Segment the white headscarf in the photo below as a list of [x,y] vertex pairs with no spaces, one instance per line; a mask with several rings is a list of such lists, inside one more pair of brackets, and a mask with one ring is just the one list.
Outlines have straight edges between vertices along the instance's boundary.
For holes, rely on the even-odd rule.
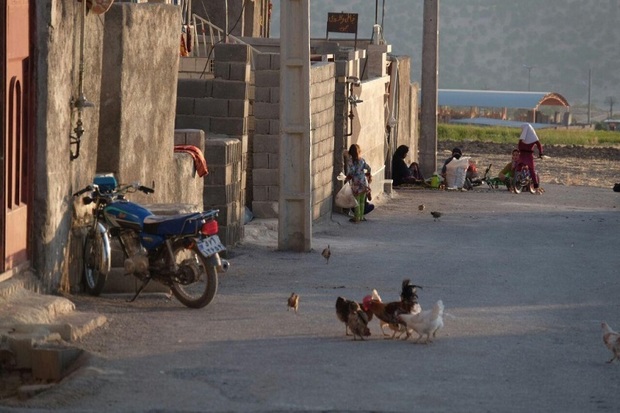
[[522,125],[522,131],[519,139],[524,141],[524,143],[529,144],[531,144],[539,140],[539,139],[533,127],[528,123],[526,123]]

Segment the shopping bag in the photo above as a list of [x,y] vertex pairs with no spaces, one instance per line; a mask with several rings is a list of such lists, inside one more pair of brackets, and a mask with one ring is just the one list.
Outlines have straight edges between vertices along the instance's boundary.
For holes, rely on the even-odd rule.
[[335,201],[336,206],[343,208],[352,208],[357,207],[358,203],[352,191],[350,184],[348,182],[343,185],[340,191],[336,194]]

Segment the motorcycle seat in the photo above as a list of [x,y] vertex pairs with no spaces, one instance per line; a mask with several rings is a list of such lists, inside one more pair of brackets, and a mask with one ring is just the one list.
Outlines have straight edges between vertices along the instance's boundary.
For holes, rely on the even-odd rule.
[[146,233],[158,235],[172,235],[195,234],[199,231],[202,224],[203,214],[199,212],[194,213],[173,215],[151,215],[146,217],[143,222],[143,232]]

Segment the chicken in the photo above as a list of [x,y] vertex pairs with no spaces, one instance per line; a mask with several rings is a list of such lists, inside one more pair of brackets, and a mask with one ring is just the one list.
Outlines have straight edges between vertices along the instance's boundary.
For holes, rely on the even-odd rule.
[[[349,327],[348,323],[350,311],[351,303],[355,303],[359,305],[359,304],[352,300],[349,300],[343,297],[339,296],[336,301],[335,307],[336,309],[336,314],[339,320],[345,324],[345,335],[349,335],[348,330],[349,332]],[[372,312],[364,310],[365,314],[369,322],[373,316]]]
[[292,308],[297,315],[299,303],[299,295],[293,292],[287,301],[287,311],[291,310]]
[[[404,325],[398,324],[391,324],[385,321],[379,320],[380,327],[383,335],[391,338],[392,339],[401,337],[403,333],[407,331]],[[377,301],[382,302],[382,300],[378,293],[376,289],[372,289],[372,296],[371,294],[372,299]],[[394,332],[392,335],[386,334],[384,328],[387,327]]]
[[432,309],[423,311],[417,314],[400,314],[399,317],[401,321],[405,323],[408,329],[412,329],[417,332],[419,336],[415,342],[419,342],[422,337],[426,335],[426,339],[424,343],[432,342],[431,336],[435,337],[438,330],[443,327],[443,317],[444,305],[441,299],[435,303]]
[[326,260],[326,264],[328,264],[331,253],[330,247],[329,245],[322,251],[322,255]]
[[424,211],[425,207],[425,205],[424,204],[420,204],[418,207],[419,211],[422,211],[420,212]]
[[385,323],[389,324],[391,329],[396,330],[392,338],[394,337],[397,331],[401,331],[399,325],[404,325],[405,323],[399,319],[398,315],[410,313],[416,308],[417,301],[416,286],[410,283],[410,280],[406,279],[402,282],[401,297],[401,301],[397,301],[388,303],[383,303],[375,290],[373,291],[374,297],[368,294],[363,300],[363,309],[366,311],[371,311],[377,318]]
[[349,311],[347,325],[353,334],[354,340],[359,336],[361,340],[365,339],[363,338],[371,335],[370,331],[367,326],[369,321],[367,314],[363,311],[358,303],[354,301],[349,301]]
[[607,323],[603,321],[601,325],[603,332],[602,338],[604,343],[609,350],[613,352],[613,357],[606,363],[611,363],[616,359],[620,360],[620,334],[612,330]]
[[443,215],[441,212],[437,211],[431,211],[431,215],[433,216],[435,222],[436,221]]

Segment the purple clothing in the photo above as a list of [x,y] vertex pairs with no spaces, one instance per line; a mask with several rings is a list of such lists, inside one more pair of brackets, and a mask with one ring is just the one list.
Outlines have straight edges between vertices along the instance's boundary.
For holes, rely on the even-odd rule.
[[519,163],[521,163],[528,166],[531,174],[535,189],[539,187],[539,182],[538,175],[535,170],[534,155],[534,149],[535,145],[538,148],[539,156],[542,156],[543,152],[541,143],[537,139],[534,143],[526,144],[523,140],[519,140],[518,147],[520,152]]

